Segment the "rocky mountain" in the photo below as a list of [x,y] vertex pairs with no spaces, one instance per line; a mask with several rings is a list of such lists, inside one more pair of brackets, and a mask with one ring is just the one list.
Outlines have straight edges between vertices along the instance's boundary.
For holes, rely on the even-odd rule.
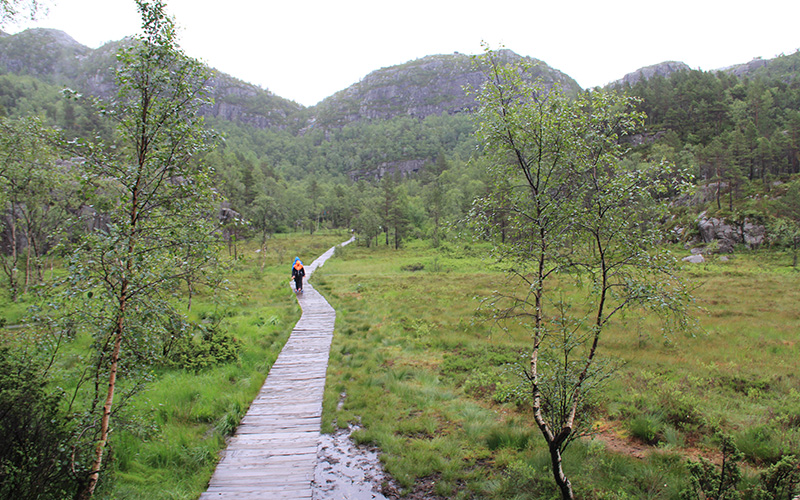
[[3,33],[0,37],[0,68],[12,73],[34,76],[48,83],[58,83],[77,78],[80,74],[82,63],[93,50],[80,44],[71,37],[62,31],[57,30],[36,28],[27,30],[15,35],[10,35]]
[[[368,121],[404,116],[420,119],[430,115],[453,114],[471,111],[476,105],[474,99],[465,93],[465,87],[479,87],[484,75],[473,64],[472,56],[457,53],[448,55],[434,55],[372,72],[357,83],[337,93],[310,109],[218,71],[209,83],[215,103],[203,111],[209,115],[259,128],[288,128],[299,129],[318,126],[337,128],[353,122]],[[111,97],[114,91],[113,72],[116,51],[128,40],[110,42],[95,50],[83,46],[64,32],[50,29],[30,29],[17,34],[0,36],[0,75],[4,72],[31,76],[54,85],[69,86],[82,93],[104,97]],[[540,78],[549,85],[558,83],[568,92],[577,92],[581,88],[572,78],[538,60],[522,57],[508,50],[498,52],[499,56],[511,62],[525,59],[531,66],[531,78]]]
[[[72,88],[81,93],[106,98],[113,96],[115,87],[113,69],[116,62],[115,54],[128,40],[110,42],[96,49],[83,46],[67,34],[59,30],[35,28],[14,35],[2,34],[0,38],[0,74],[7,73],[31,76],[49,84]],[[215,102],[203,110],[206,115],[234,121],[259,128],[285,128],[293,124],[292,118],[303,106],[275,95],[268,91],[220,72],[214,72],[214,76],[209,82],[210,92]]]
[[[313,128],[334,129],[356,122],[382,120],[398,117],[424,118],[433,115],[452,115],[472,111],[476,106],[475,100],[464,92],[465,87],[479,87],[484,76],[474,64],[472,56],[456,53],[447,55],[433,55],[374,71],[355,84],[327,98],[314,107],[308,108],[218,71],[209,83],[215,103],[204,110],[207,115],[261,129],[309,130]],[[0,75],[7,73],[32,76],[49,84],[72,87],[81,93],[109,97],[114,92],[113,67],[116,62],[115,53],[126,40],[111,42],[97,49],[91,49],[80,44],[64,32],[50,29],[30,29],[14,35],[0,33]],[[549,85],[559,84],[567,93],[579,92],[581,88],[574,79],[538,60],[520,56],[509,50],[502,50],[498,55],[510,62],[526,61],[531,66],[530,77],[541,79]],[[724,69],[738,76],[751,75],[757,72],[782,71],[800,66],[800,53],[771,60],[756,59],[746,64]],[[659,75],[664,77],[691,69],[683,62],[669,61],[642,68],[628,74],[609,86],[630,84]]]
[[762,68],[766,68],[770,61],[759,58],[756,58],[747,63],[735,65],[721,70],[739,77],[750,75],[756,72]]
[[771,59],[754,58],[749,62],[732,66],[721,70],[739,77],[750,77],[758,75],[779,79],[788,82],[797,77],[800,73],[800,49],[792,54],[787,55],[783,54]]
[[632,86],[641,80],[648,80],[655,76],[668,77],[674,73],[681,71],[687,71],[691,69],[688,65],[682,62],[670,61],[660,63],[648,66],[639,69],[633,72],[627,74],[621,79],[611,83],[610,86],[623,86],[627,84]]
[[[456,53],[449,55],[433,55],[398,65],[380,69],[369,74],[364,79],[324,100],[313,109],[314,120],[321,126],[341,126],[350,122],[365,120],[388,119],[399,115],[420,118],[433,115],[452,114],[472,111],[476,106],[474,98],[465,92],[466,88],[478,89],[485,77],[482,72],[473,62],[473,56]],[[548,85],[559,84],[569,93],[577,92],[581,89],[574,79],[538,60],[522,57],[509,50],[503,50],[497,54],[507,62],[527,61],[531,66],[530,78],[540,78]]]
[[[740,78],[761,75],[766,75],[774,77],[781,77],[790,79],[800,73],[800,51],[790,55],[781,55],[771,59],[755,58],[748,62],[714,70],[730,74]],[[668,77],[677,72],[692,70],[686,63],[674,61],[668,61],[644,67],[627,74],[622,78],[608,85],[612,87],[628,84],[632,86],[641,80],[648,80],[655,76]]]

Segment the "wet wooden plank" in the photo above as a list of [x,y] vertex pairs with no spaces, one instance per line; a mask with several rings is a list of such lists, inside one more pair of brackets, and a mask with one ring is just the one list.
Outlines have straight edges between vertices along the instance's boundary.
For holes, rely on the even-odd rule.
[[[302,309],[302,315],[267,377],[265,382],[223,454],[205,492],[200,496],[200,500],[245,500],[282,499],[308,500],[312,498],[311,482],[313,478],[320,430],[322,403],[329,352],[335,321],[335,311],[311,285],[306,283],[303,294],[298,294],[298,301]],[[306,268],[307,278],[334,253],[333,247]]]

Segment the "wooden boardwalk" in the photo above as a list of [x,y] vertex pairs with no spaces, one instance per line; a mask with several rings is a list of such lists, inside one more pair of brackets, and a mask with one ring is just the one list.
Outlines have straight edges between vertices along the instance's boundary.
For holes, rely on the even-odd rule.
[[322,403],[329,351],[334,329],[335,311],[327,302],[307,281],[313,272],[334,254],[334,246],[306,268],[306,280],[303,293],[297,296],[303,313],[269,373],[258,395],[251,405],[224,453],[210,481],[207,491],[200,496],[200,500],[247,500],[284,499],[311,500],[313,480],[320,434]]

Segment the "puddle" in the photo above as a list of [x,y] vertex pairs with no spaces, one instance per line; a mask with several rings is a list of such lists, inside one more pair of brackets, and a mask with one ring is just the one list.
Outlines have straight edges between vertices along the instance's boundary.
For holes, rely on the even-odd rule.
[[322,434],[317,453],[318,460],[312,485],[312,500],[390,500],[381,493],[385,477],[377,452],[367,447],[357,446],[350,438],[351,433],[358,428],[352,426],[347,429],[340,429],[333,434]]

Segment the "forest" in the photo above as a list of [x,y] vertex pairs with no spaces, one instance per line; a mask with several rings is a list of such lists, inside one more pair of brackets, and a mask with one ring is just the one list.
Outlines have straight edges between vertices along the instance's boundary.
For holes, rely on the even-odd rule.
[[[201,113],[211,102],[206,85],[214,71],[183,54],[162,3],[138,0],[143,32],[134,43],[119,44],[113,97],[92,96],[35,76],[0,70],[0,199],[2,203],[0,359],[0,493],[7,498],[196,498],[292,327],[299,310],[285,282],[292,254],[316,255],[354,234],[357,245],[339,252],[314,282],[340,311],[322,420],[327,433],[359,423],[354,440],[380,448],[396,495],[417,498],[740,498],[793,500],[800,491],[800,387],[797,376],[796,272],[800,241],[800,52],[780,57],[748,75],[692,70],[577,92],[525,77],[526,67],[507,65],[491,50],[473,61],[486,75],[472,112],[316,124],[300,120],[266,129]],[[649,449],[647,459],[602,448],[621,442]],[[754,303],[745,291],[724,297],[720,290],[748,286],[774,303]],[[704,264],[682,268],[681,256],[703,254]],[[684,373],[669,362],[673,357],[694,367]]]
[[[265,236],[277,232],[345,227],[380,219],[382,231],[398,232],[398,243],[405,237],[430,237],[437,221],[457,222],[465,217],[473,199],[484,192],[485,184],[473,118],[466,113],[417,119],[399,115],[391,119],[353,122],[340,128],[262,129],[218,118],[208,118],[205,125],[219,134],[218,146],[204,158],[214,172],[214,183],[232,211],[240,214],[246,225],[235,231]],[[714,201],[708,208],[727,217],[747,213],[752,220],[791,222],[784,209],[766,201],[775,187],[780,194],[791,187],[792,174],[798,174],[798,149],[800,145],[800,96],[797,86],[798,54],[776,58],[759,73],[741,78],[722,72],[680,71],[667,78],[660,76],[615,89],[640,99],[638,108],[648,116],[639,133],[632,136],[626,160],[633,163],[665,160],[692,171],[699,192],[712,189]],[[46,127],[55,127],[66,137],[110,139],[112,131],[85,97],[65,98],[62,88],[31,77],[7,73],[0,75],[0,107],[7,120],[35,117]],[[395,177],[393,165],[410,161],[417,162],[414,170]],[[395,211],[396,222],[389,224],[386,205],[396,201],[403,206]],[[699,215],[705,208],[703,196],[688,209]],[[785,235],[773,234],[772,243],[785,242]],[[381,174],[377,165],[390,165],[386,173]],[[428,200],[438,197],[442,196],[433,209]],[[392,189],[379,189],[381,183],[395,185]],[[374,227],[361,231],[374,237]]]

